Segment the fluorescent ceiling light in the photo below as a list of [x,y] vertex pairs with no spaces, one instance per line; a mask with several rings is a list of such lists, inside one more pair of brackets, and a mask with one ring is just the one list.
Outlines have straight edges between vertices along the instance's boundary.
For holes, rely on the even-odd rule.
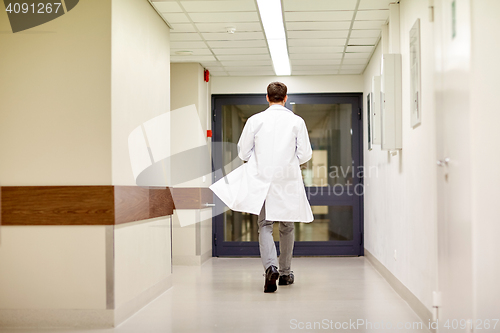
[[287,49],[286,36],[284,28],[281,3],[281,0],[257,0],[259,11],[268,44],[276,75],[290,75],[291,73],[290,63]]

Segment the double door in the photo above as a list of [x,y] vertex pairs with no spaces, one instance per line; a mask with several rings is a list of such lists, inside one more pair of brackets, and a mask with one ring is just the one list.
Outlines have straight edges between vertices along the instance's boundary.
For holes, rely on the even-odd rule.
[[[302,168],[302,176],[315,221],[309,223],[296,222],[294,255],[363,255],[363,200],[362,123],[362,94],[290,94],[285,106],[304,119],[308,130],[314,156]],[[252,115],[267,109],[266,95],[213,95],[213,139],[212,152],[215,183],[224,173],[228,173],[243,162],[238,159],[236,146],[246,121]],[[259,256],[257,216],[250,214],[232,211],[225,208],[224,203],[215,197],[216,210],[221,213],[213,218],[213,256]],[[279,241],[278,223],[275,223],[273,235],[279,252]]]

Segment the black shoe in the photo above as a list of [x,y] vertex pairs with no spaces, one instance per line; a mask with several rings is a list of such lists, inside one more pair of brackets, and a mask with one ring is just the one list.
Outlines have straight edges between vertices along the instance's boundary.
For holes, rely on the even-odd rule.
[[279,276],[279,285],[288,285],[293,284],[294,280],[294,276],[293,273],[288,274],[290,275],[283,275]]
[[279,273],[276,266],[271,265],[267,268],[265,276],[265,281],[264,292],[267,293],[274,292],[277,290],[276,281],[279,277]]

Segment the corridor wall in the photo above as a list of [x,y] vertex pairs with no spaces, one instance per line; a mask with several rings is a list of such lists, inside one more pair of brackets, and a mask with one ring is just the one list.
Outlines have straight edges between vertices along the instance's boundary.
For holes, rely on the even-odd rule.
[[290,94],[297,93],[314,93],[349,92],[363,92],[363,75],[325,75],[323,76],[259,76],[237,77],[212,77],[212,94],[238,94],[253,93],[266,94],[266,89],[268,84],[274,81],[279,81],[286,84]]
[[[500,213],[497,190],[500,186],[500,177],[497,171],[500,158],[494,151],[500,136],[496,126],[500,120],[494,96],[499,87],[500,66],[495,56],[500,50],[500,36],[495,33],[500,27],[496,14],[500,8],[499,1],[460,1],[456,22],[464,46],[460,49],[450,42],[454,37],[451,21],[455,20],[452,3],[445,0],[434,1],[437,8],[433,22],[429,22],[429,9],[426,3],[416,0],[400,1],[400,41],[402,58],[403,120],[403,149],[394,156],[375,145],[372,151],[365,150],[365,168],[376,167],[376,174],[365,177],[365,245],[367,252],[393,277],[419,301],[409,301],[422,319],[429,318],[433,303],[432,291],[441,292],[440,321],[457,319],[479,325],[494,317],[499,304],[500,292],[497,282],[500,276],[500,265],[494,254],[500,250],[496,237],[500,231],[498,221]],[[421,125],[412,128],[410,124],[410,72],[409,31],[417,18],[421,20]],[[365,72],[365,106],[373,75],[380,75],[380,58],[385,44],[383,39]],[[437,168],[436,160],[450,158],[449,166]],[[463,108],[459,111],[456,106],[457,100]],[[462,184],[458,191],[452,184]],[[456,122],[450,122],[451,118],[462,119]],[[441,123],[445,113],[448,121]],[[423,312],[418,302],[426,306]],[[453,276],[452,272],[459,273],[459,277]],[[365,120],[365,139],[367,131]]]
[[[112,0],[111,31],[112,35],[111,46],[111,109],[112,185],[117,186],[136,186],[131,166],[129,134],[137,127],[154,118],[170,111],[170,29],[148,2],[140,0]],[[171,217],[163,216],[157,218],[116,225],[114,229],[115,325],[123,321],[160,294],[172,285],[171,254]],[[146,131],[147,144],[157,141],[170,142],[170,129],[166,128],[156,133]]]
[[0,12],[0,102],[0,180],[2,195],[2,222],[0,236],[0,327],[114,327],[171,286],[171,220],[172,208],[156,210],[167,191],[156,192],[138,187],[132,174],[127,135],[147,120],[170,110],[169,28],[148,2],[140,0],[87,0],[80,2],[63,16],[25,31],[12,33],[5,10]]
[[[66,14],[54,20],[24,32],[0,34],[0,102],[0,179],[4,199],[6,186],[81,185],[111,185],[111,1],[91,0],[82,3]],[[108,226],[32,225],[6,225],[10,223],[3,212],[0,235],[0,326],[43,326],[80,324],[86,317],[99,326],[111,326],[113,313],[107,309],[107,288],[106,284],[107,266],[112,262],[106,260],[106,250],[113,246],[106,234]],[[6,11],[0,11],[0,30],[9,32],[11,29]]]
[[[197,111],[197,119],[190,119],[181,115],[174,117],[175,121],[172,125],[172,130],[176,140],[171,142],[171,150],[173,155],[186,151],[199,143],[207,144],[207,149],[210,150],[210,139],[206,137],[207,130],[211,129],[211,121],[210,96],[211,82],[204,82],[204,68],[198,63],[171,63],[171,109],[174,110],[194,105]],[[211,216],[212,208],[200,206],[195,208],[177,207],[173,217],[173,265],[200,265],[212,256],[212,221]],[[200,190],[209,192],[212,197],[211,191],[207,188],[211,183],[210,174],[205,177],[201,176],[173,187],[193,192]],[[197,161],[192,163],[204,163],[210,169],[210,161]],[[189,124],[194,120],[199,124]]]
[[[434,58],[432,23],[428,21],[428,3],[417,0],[401,1],[399,8],[399,42],[402,59],[402,148],[393,155],[388,151],[382,151],[380,145],[374,145],[370,152],[367,146],[368,127],[366,96],[371,90],[373,76],[381,75],[381,58],[383,53],[391,53],[387,46],[393,42],[381,40],[364,73],[364,143],[365,181],[365,250],[373,256],[423,304],[419,316],[429,318],[432,307],[432,292],[437,290],[437,187],[436,176],[436,125],[434,101]],[[422,124],[412,129],[410,117],[410,64],[409,33],[416,19],[420,19],[421,35],[421,104]]]
[[497,169],[500,164],[500,156],[497,152],[497,143],[500,139],[500,132],[496,127],[500,122],[500,114],[498,104],[495,97],[500,87],[500,64],[496,56],[500,50],[500,36],[497,32],[500,28],[500,22],[497,18],[497,14],[500,9],[500,2],[493,0],[484,0],[480,1],[471,1],[472,43],[471,78],[471,129],[472,207],[472,226],[473,296],[474,322],[488,318],[495,318],[496,310],[500,305],[500,287],[497,282],[500,278],[500,261],[495,258],[496,254],[500,252],[500,244],[497,239],[500,232],[500,207],[498,203],[500,184],[500,174]]

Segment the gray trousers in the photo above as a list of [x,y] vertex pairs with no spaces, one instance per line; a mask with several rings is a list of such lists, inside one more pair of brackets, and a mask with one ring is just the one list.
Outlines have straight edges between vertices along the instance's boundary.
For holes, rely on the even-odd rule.
[[[276,249],[273,237],[273,227],[274,221],[269,221],[265,219],[265,206],[264,204],[258,218],[259,234],[259,245],[262,262],[265,270],[272,265],[278,267],[278,262]],[[280,246],[279,269],[280,275],[289,275],[291,272],[291,265],[294,243],[294,222],[279,222]]]

